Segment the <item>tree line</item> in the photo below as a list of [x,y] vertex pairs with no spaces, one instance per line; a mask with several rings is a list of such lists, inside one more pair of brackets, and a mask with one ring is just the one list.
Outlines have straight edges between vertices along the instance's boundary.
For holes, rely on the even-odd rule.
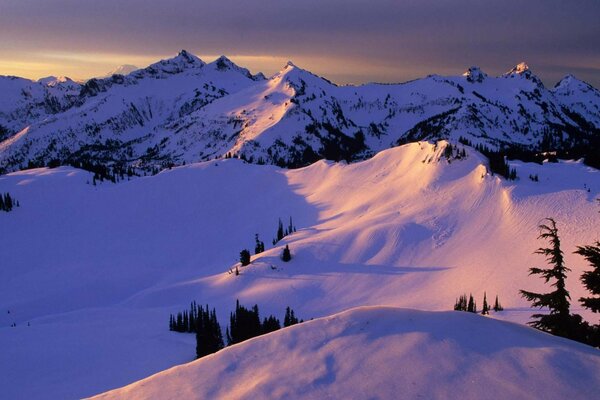
[[[454,307],[454,311],[463,311],[468,312],[477,313],[477,305],[474,299],[472,294],[470,294],[468,300],[466,294],[462,294],[456,301]],[[496,294],[494,305],[490,309],[490,307],[487,301],[487,295],[484,291],[483,304],[481,314],[484,315],[488,315],[491,310],[497,312],[505,310],[500,303],[497,295]]]
[[[196,357],[200,358],[218,351],[225,347],[221,327],[217,319],[215,309],[210,310],[208,305],[199,307],[195,301],[190,304],[190,309],[169,316],[169,330],[177,332],[196,333]],[[281,329],[281,324],[279,319],[272,315],[267,316],[261,321],[257,304],[250,308],[243,307],[237,299],[235,311],[230,313],[229,324],[226,329],[227,346],[242,342],[248,339]],[[284,317],[283,328],[303,322],[296,317],[294,311],[288,306]]]

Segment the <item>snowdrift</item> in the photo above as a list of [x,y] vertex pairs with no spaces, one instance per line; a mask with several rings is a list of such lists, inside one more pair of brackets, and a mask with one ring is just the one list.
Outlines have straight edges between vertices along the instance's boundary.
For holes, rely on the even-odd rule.
[[215,354],[188,364],[170,369],[128,386],[98,396],[94,399],[300,399],[446,399],[451,398],[474,399],[593,399],[600,389],[600,355],[596,350],[518,325],[460,312],[427,312],[385,307],[363,307],[298,325],[233,346]]

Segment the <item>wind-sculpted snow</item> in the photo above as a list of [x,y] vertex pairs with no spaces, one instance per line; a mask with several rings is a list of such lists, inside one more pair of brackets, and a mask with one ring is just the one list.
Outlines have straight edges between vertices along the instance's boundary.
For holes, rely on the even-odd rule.
[[[480,305],[485,291],[490,301],[497,294],[507,310],[492,317],[524,323],[533,312],[519,296],[518,289],[545,291],[543,281],[528,277],[528,267],[543,265],[543,257],[532,253],[540,244],[536,227],[545,216],[556,219],[567,266],[572,269],[566,282],[573,300],[585,294],[578,277],[587,268],[583,259],[572,253],[576,246],[598,241],[600,182],[598,171],[577,162],[535,164],[512,162],[520,179],[511,183],[489,173],[486,159],[470,148],[457,145],[449,153],[446,142],[419,142],[384,151],[365,161],[351,164],[320,161],[306,168],[288,170],[231,159],[191,164],[117,184],[98,182],[95,186],[90,172],[67,167],[33,169],[0,176],[0,193],[9,192],[21,205],[0,216],[2,266],[0,273],[0,386],[4,397],[13,399],[74,398],[89,396],[132,383],[171,366],[194,360],[194,336],[168,332],[168,315],[188,308],[192,300],[215,307],[223,328],[237,298],[245,305],[259,304],[262,317],[273,314],[281,318],[288,305],[304,320],[326,316],[357,306],[391,306],[433,311],[450,310],[459,294],[473,293]],[[546,372],[564,373],[558,364],[589,371],[586,379],[595,382],[594,373],[578,355],[578,360],[548,357],[536,345],[522,350],[528,355],[515,361],[532,360]],[[236,276],[233,272],[242,249],[253,249],[257,232],[267,248]],[[298,231],[272,246],[279,217],[286,226],[290,216]],[[482,365],[512,366],[502,352],[481,354]],[[329,389],[326,356],[311,378],[324,380],[315,390]],[[500,338],[519,348],[519,334],[512,343],[512,331],[545,338],[522,328],[510,329]],[[419,360],[421,366],[453,362],[442,357]],[[557,393],[578,395],[573,385],[563,384]],[[279,257],[288,244],[293,258],[286,264]],[[375,361],[368,369],[387,376],[388,363],[377,370]],[[403,330],[398,340],[400,348],[413,335]],[[382,340],[359,342],[385,350]],[[459,323],[471,317],[460,317],[450,325],[461,330]],[[373,334],[378,338],[386,328],[380,327]],[[343,358],[331,349],[334,361]],[[538,182],[526,178],[537,174]],[[583,313],[594,323],[596,317]],[[573,309],[581,313],[576,300]],[[511,387],[510,393],[523,393]]]
[[516,325],[466,313],[449,312],[439,313],[380,307],[364,307],[305,323],[242,343],[197,361],[170,369],[128,386],[98,396],[93,399],[282,399],[446,399],[451,398],[474,399],[593,399],[600,388],[600,353],[595,349]]
[[462,76],[448,77],[434,75],[402,84],[384,85],[338,86],[290,63],[268,80],[261,74],[254,75],[224,57],[207,64],[185,50],[175,56],[127,74],[91,80],[83,84],[57,80],[33,82],[18,78],[0,77],[0,140],[6,140],[27,128],[27,133],[10,142],[0,143],[0,171],[13,171],[32,166],[92,162],[134,168],[138,173],[153,172],[171,166],[223,157],[229,153],[256,163],[267,163],[290,167],[305,166],[321,158],[352,161],[365,159],[384,149],[412,141],[446,139],[456,142],[461,138],[496,149],[508,146],[519,146],[527,150],[585,149],[588,144],[597,146],[600,129],[600,91],[568,75],[553,89],[547,89],[524,62],[500,77],[492,77],[473,66]]

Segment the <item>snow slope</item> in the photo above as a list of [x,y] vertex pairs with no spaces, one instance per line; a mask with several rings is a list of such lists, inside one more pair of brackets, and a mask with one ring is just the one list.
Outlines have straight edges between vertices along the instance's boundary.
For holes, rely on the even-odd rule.
[[[193,336],[167,332],[168,314],[186,309],[192,299],[216,308],[223,327],[236,299],[247,305],[258,303],[262,314],[282,317],[285,306],[291,306],[302,319],[318,318],[357,306],[384,305],[437,311],[450,309],[459,294],[472,292],[480,305],[485,290],[491,300],[497,293],[506,310],[494,317],[525,323],[532,312],[518,294],[518,289],[545,290],[542,280],[527,276],[527,268],[545,262],[532,252],[541,245],[536,227],[545,216],[556,218],[567,265],[573,269],[566,282],[574,300],[585,294],[577,278],[587,267],[582,259],[572,253],[576,246],[599,239],[600,214],[595,199],[600,197],[599,172],[578,162],[534,164],[512,163],[521,179],[510,183],[487,173],[484,157],[467,147],[463,158],[445,157],[445,143],[419,142],[387,150],[364,162],[350,164],[321,161],[302,169],[286,170],[267,165],[253,165],[234,159],[205,162],[166,170],[157,175],[119,183],[92,185],[91,173],[67,167],[34,169],[0,176],[0,193],[8,192],[22,204],[9,213],[0,213],[0,252],[3,256],[0,273],[0,386],[8,398],[73,398],[89,396],[136,381],[164,369],[194,359]],[[235,266],[241,248],[253,249],[256,232],[268,247],[236,276],[227,272]],[[291,215],[298,231],[271,247],[279,216],[286,223]],[[278,257],[286,243],[291,247],[293,261],[284,264]],[[528,180],[527,175],[539,175],[539,183]]]
[[474,66],[461,76],[430,76],[403,84],[384,85],[338,86],[289,62],[281,71],[268,79],[261,74],[254,75],[223,56],[208,64],[183,49],[178,55],[124,75],[114,75],[104,79],[92,79],[82,85],[53,79],[35,82],[13,77],[0,77],[0,171],[8,172],[35,166],[93,161],[113,166],[124,166],[147,172],[175,165],[221,158],[229,152],[255,162],[297,167],[307,165],[321,158],[336,160],[361,160],[390,147],[411,141],[465,138],[491,147],[524,146],[527,150],[586,149],[586,145],[597,147],[600,133],[600,91],[572,76],[565,77],[554,89],[546,88],[524,62],[500,77],[490,77]]
[[513,324],[464,313],[450,312],[439,313],[380,307],[364,307],[305,323],[233,346],[206,358],[173,368],[123,388],[98,396],[93,399],[316,399],[446,399],[451,398],[474,399],[587,399],[594,398],[600,387],[600,354],[597,350]]

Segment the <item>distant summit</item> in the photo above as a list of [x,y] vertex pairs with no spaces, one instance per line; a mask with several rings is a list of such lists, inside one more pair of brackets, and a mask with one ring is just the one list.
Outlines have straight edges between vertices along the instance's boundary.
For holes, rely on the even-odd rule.
[[600,167],[600,91],[568,75],[553,89],[547,89],[524,61],[502,76],[490,76],[474,65],[460,76],[434,75],[399,84],[375,84],[339,86],[290,62],[268,79],[261,74],[254,75],[223,55],[208,64],[184,49],[173,56],[127,74],[117,74],[101,79],[95,78],[81,84],[62,78],[49,77],[38,81],[0,76],[0,173],[44,165],[99,163],[108,167],[133,168],[140,174],[157,172],[167,167],[224,157],[229,154],[253,162],[292,168],[305,166],[321,159],[349,162],[366,159],[387,148],[411,142],[445,140],[468,143],[495,151],[512,148],[531,152],[556,151],[559,156],[582,158],[591,166]]
[[114,75],[127,75],[134,71],[139,69],[137,66],[129,64],[123,64],[114,69],[103,76],[100,78],[106,78],[110,77]]

